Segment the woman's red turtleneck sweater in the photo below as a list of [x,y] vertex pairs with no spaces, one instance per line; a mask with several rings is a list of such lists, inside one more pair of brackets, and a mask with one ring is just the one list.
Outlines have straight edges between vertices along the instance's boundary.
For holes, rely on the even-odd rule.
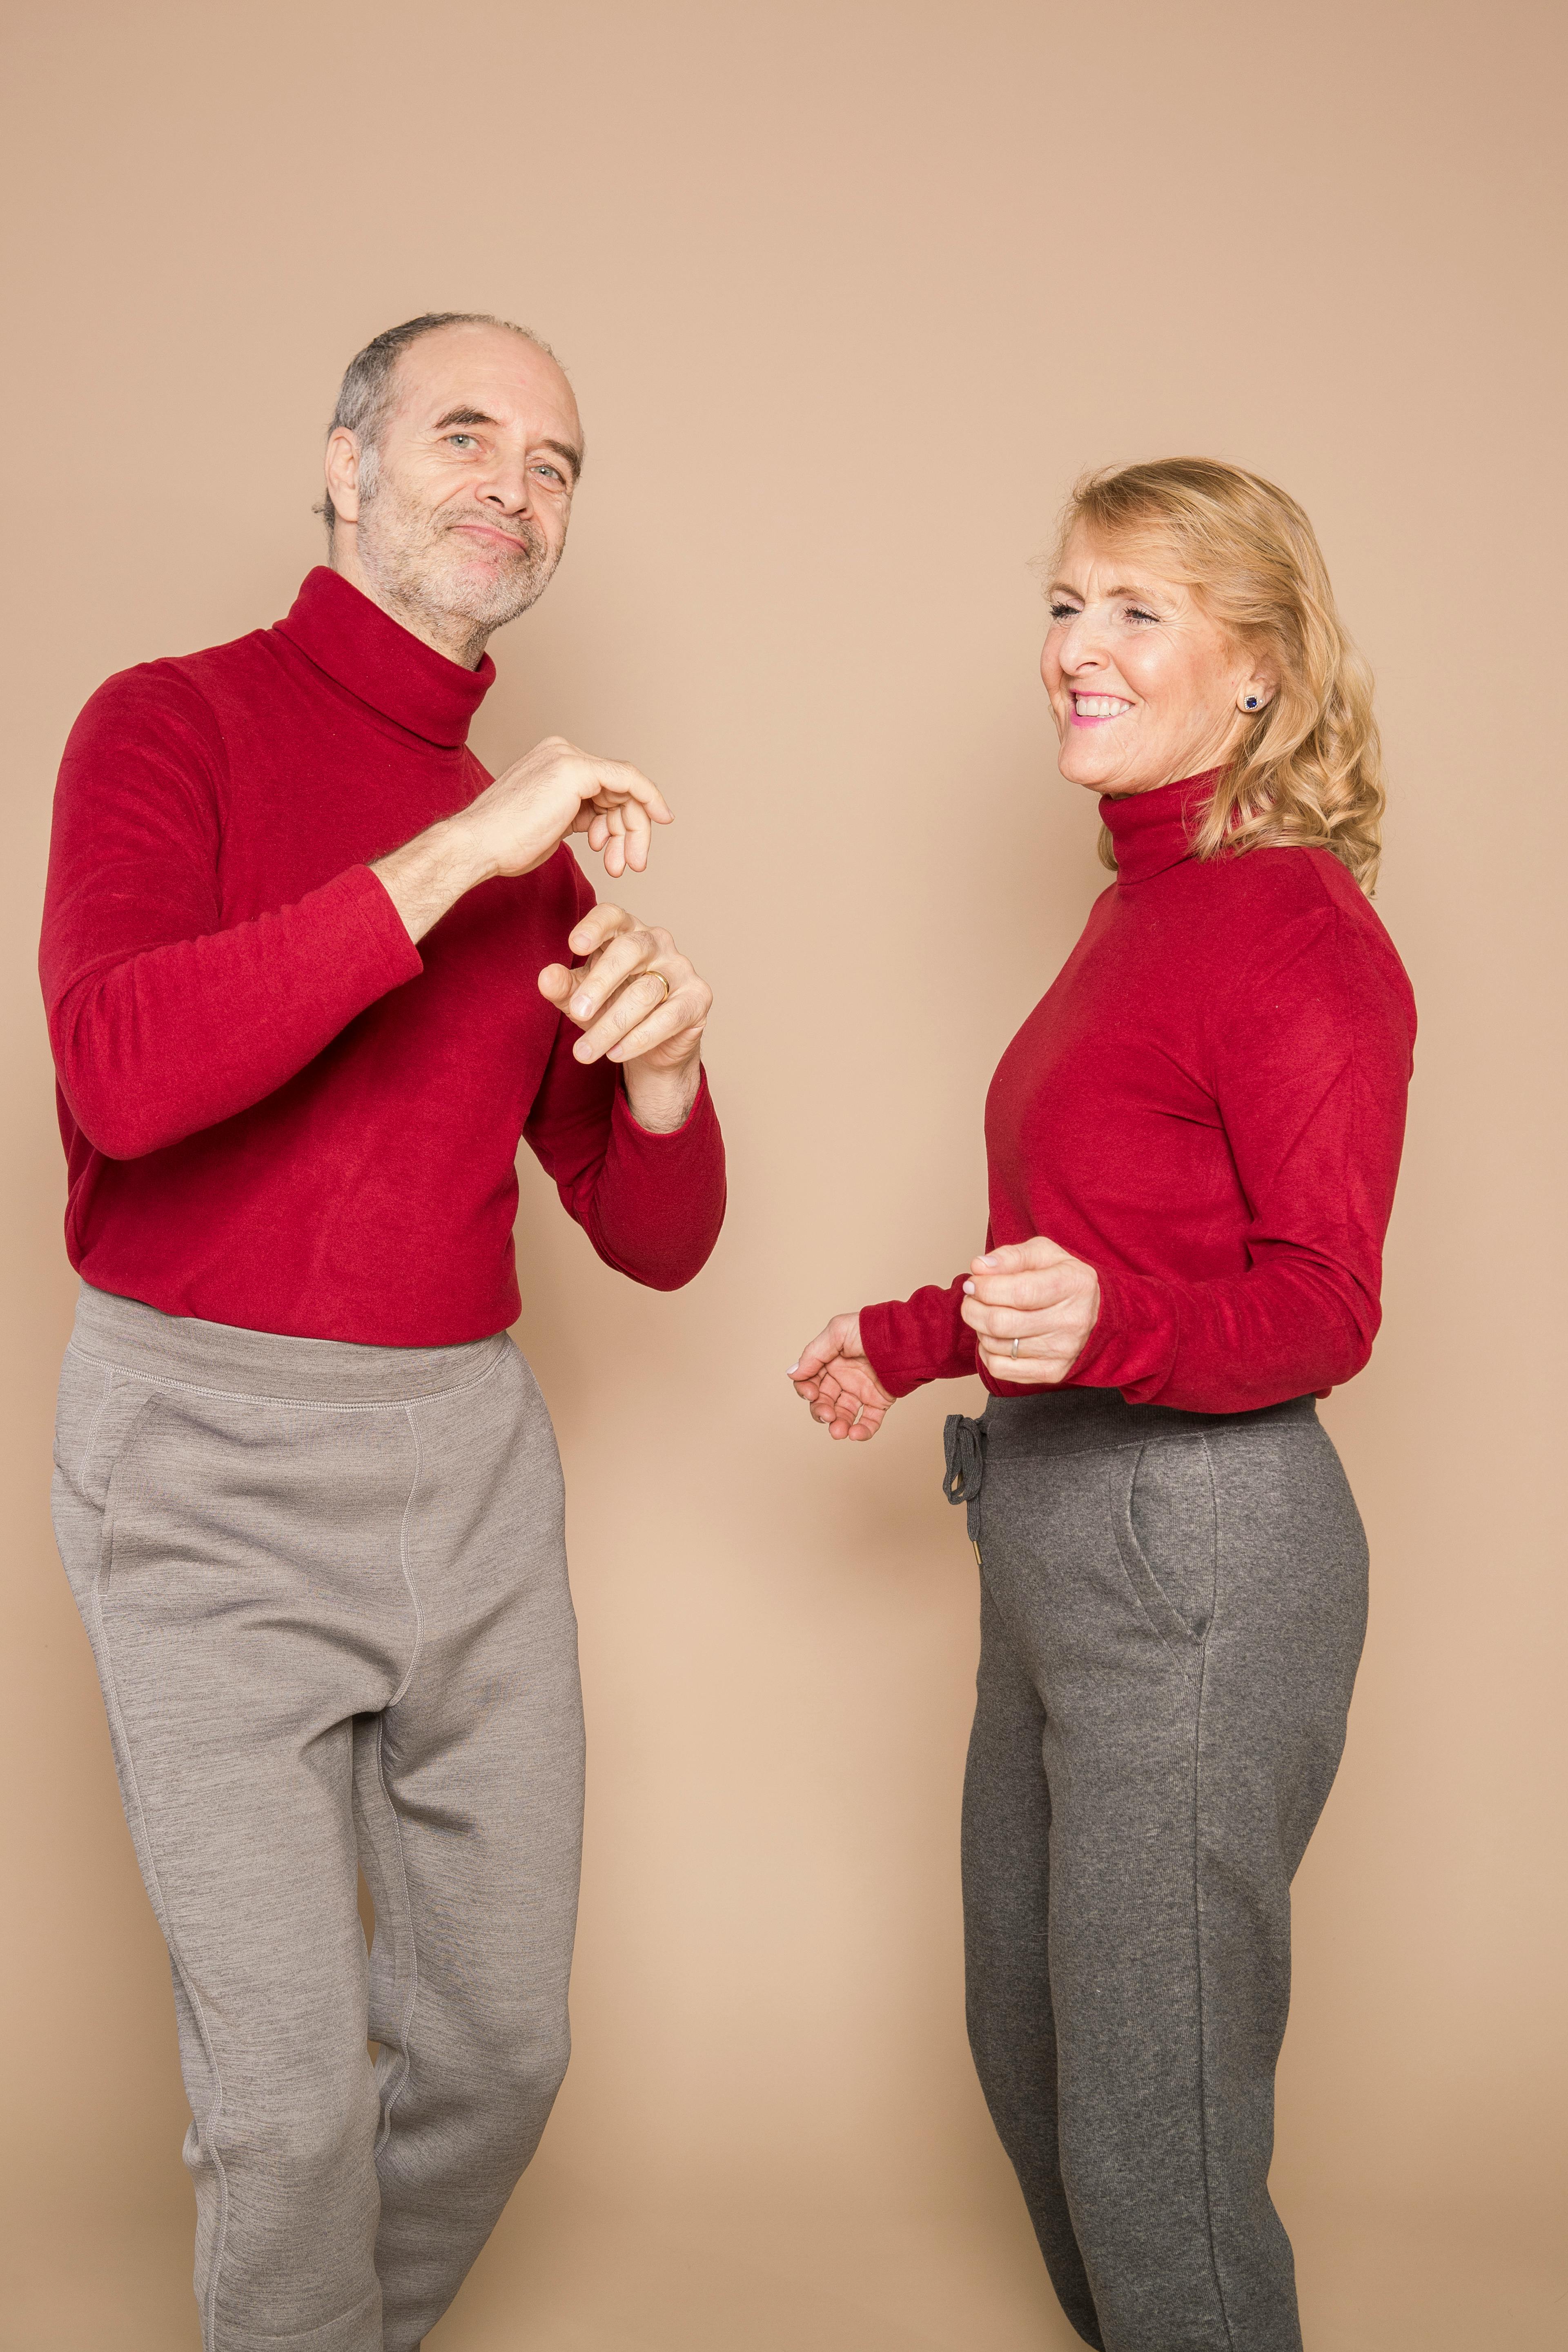
[[[1254,1409],[1346,1381],[1366,1362],[1378,1325],[1381,1254],[1398,1170],[1416,1016],[1410,984],[1385,930],[1346,868],[1327,851],[1266,847],[1200,861],[1189,852],[1189,829],[1215,780],[1210,774],[1100,803],[1118,864],[1067,964],[1005,1052],[988,1093],[989,1247],[1044,1235],[1097,1269],[1100,1316],[1066,1385],[1120,1390],[1129,1401],[1215,1412]],[[975,1334],[961,1320],[963,1276],[861,1311],[861,1338],[879,1382],[896,1397],[930,1380],[976,1371]],[[999,1395],[1042,1394],[1039,1386],[987,1381]]]
[[536,989],[540,969],[558,960],[594,893],[564,845],[535,873],[476,887],[415,946],[369,863],[470,802],[490,779],[465,740],[495,669],[465,669],[417,640],[338,574],[316,569],[286,619],[234,643],[113,677],[88,703],[68,742],[58,790],[40,960],[68,1170],[68,1251],[89,1283],[166,1311],[265,1331],[393,1346],[441,1346],[494,1334],[520,1311],[512,1236],[519,1139],[528,1140],[602,1257],[639,1281],[665,1289],[689,1281],[711,1251],[724,1208],[724,1153],[706,1085],[680,1130],[650,1135],[632,1118],[614,1066],[574,1061],[574,1031]]

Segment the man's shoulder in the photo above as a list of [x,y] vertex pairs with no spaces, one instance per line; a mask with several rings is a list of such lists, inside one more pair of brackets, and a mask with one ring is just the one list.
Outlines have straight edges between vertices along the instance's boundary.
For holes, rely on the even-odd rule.
[[274,627],[259,627],[236,639],[183,654],[158,656],[129,667],[108,677],[89,698],[83,711],[167,710],[189,715],[216,709],[230,694],[264,677],[277,677],[280,640]]

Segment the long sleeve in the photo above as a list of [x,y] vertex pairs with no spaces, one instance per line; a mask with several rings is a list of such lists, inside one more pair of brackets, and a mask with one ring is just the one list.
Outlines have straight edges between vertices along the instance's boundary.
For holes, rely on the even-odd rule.
[[962,1319],[963,1286],[967,1272],[958,1275],[948,1286],[925,1286],[905,1301],[880,1302],[859,1310],[860,1339],[879,1383],[891,1397],[902,1397],[929,1381],[973,1375],[978,1368],[975,1334]]
[[[726,1200],[725,1159],[721,1131],[704,1072],[692,1109],[679,1129],[658,1134],[640,1128],[630,1109],[616,1066],[603,1061],[584,1066],[571,1051],[579,1032],[562,1015],[544,1075],[524,1128],[524,1139],[556,1183],[563,1206],[584,1229],[602,1260],[637,1281],[663,1291],[679,1287],[693,1278],[710,1257],[722,1223]],[[594,902],[593,891],[579,871],[577,920]]]
[[355,865],[288,905],[225,927],[218,891],[226,751],[221,731],[199,692],[174,669],[124,673],[93,696],[70,735],[57,792],[39,967],[61,1094],[82,1135],[107,1158],[129,1160],[175,1143],[254,1106],[299,1073],[366,1006],[421,971],[422,963],[387,894],[365,865]]
[[1366,1363],[1378,1325],[1382,1249],[1397,1178],[1412,1055],[1413,1015],[1398,966],[1327,903],[1278,924],[1240,972],[1210,1019],[1214,1094],[1249,1215],[1244,1236],[1247,1270],[1226,1278],[1190,1282],[1100,1265],[1100,1319],[1069,1376],[1071,1385],[1120,1388],[1129,1400],[1207,1412],[1241,1411],[1342,1383]]

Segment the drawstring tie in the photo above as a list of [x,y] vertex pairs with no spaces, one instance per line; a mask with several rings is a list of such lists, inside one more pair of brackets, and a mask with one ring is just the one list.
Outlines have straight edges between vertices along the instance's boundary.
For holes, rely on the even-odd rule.
[[942,1490],[951,1505],[965,1504],[967,1533],[978,1554],[979,1505],[984,1473],[985,1433],[979,1420],[953,1413],[946,1418],[943,1435],[945,1464]]

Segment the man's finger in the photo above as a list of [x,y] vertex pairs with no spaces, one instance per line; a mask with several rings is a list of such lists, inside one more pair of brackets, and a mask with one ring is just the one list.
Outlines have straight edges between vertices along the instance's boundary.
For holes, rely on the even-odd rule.
[[599,901],[582,917],[568,936],[567,945],[576,956],[585,958],[594,954],[618,932],[635,926],[637,919],[612,902]]

